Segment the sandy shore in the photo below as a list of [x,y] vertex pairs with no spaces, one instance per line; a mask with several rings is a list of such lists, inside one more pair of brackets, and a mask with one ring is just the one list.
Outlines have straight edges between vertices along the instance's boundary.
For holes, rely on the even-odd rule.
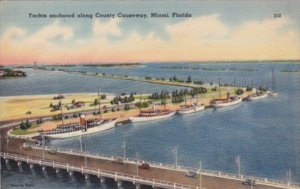
[[[56,94],[51,94],[47,95],[35,95],[17,96],[1,97],[0,100],[0,121],[8,120],[24,118],[24,119],[34,117],[53,115],[59,114],[61,112],[59,111],[50,112],[52,108],[49,107],[50,103],[54,105],[58,104],[60,100],[55,100],[52,98],[58,95]],[[72,100],[86,102],[84,107],[75,109],[67,110],[64,106],[63,111],[65,113],[69,113],[78,111],[98,109],[96,106],[91,106],[94,100],[98,98],[97,93],[71,93],[69,94],[62,94],[66,97],[64,99],[60,99],[63,105],[71,104]],[[112,94],[100,93],[102,94],[106,94],[107,98],[105,100],[101,100],[101,104],[109,106],[111,100],[114,96]],[[29,110],[32,114],[28,114]]]
[[[48,116],[60,114],[60,111],[51,112],[51,108],[49,107],[49,103],[56,104],[60,101],[59,100],[54,100],[53,97],[58,95],[51,94],[47,95],[37,95],[19,96],[1,97],[0,100],[1,105],[0,108],[0,120],[23,119],[34,117],[44,116]],[[74,98],[77,101],[82,101],[86,103],[84,107],[75,109],[67,110],[64,106],[63,113],[69,113],[82,111],[89,110],[98,110],[98,106],[92,106],[91,104],[98,98],[97,93],[73,93],[69,94],[62,94],[66,97],[60,100],[65,105],[70,104]],[[120,122],[129,118],[129,117],[136,116],[140,113],[138,109],[131,109],[133,110],[126,111],[110,112],[102,114],[102,118],[105,119],[118,118]],[[199,103],[208,106],[210,100],[214,98],[218,98],[218,92],[210,93],[199,95]],[[55,128],[63,122],[59,121],[50,121],[52,122],[47,122],[38,127],[29,131],[49,130]],[[101,100],[101,104],[107,106],[107,107],[111,106],[110,101],[115,97],[111,94],[106,94],[107,98],[105,100]],[[178,104],[168,104],[166,108],[175,111],[184,103]],[[64,120],[64,124],[65,123],[79,122],[79,118],[71,118],[73,119]],[[226,93],[229,89],[222,89],[222,97],[224,98]],[[187,104],[191,104],[192,102],[196,102],[196,99],[188,100]],[[89,118],[99,117],[99,115],[95,116],[91,115],[86,116]],[[156,109],[161,109],[164,107],[157,106]],[[248,93],[244,93],[244,97],[248,95]],[[29,110],[32,114],[26,114]],[[137,97],[135,101],[138,101]]]
[[[120,121],[128,120],[130,117],[139,115],[139,109],[131,109],[133,110],[123,111],[113,112],[103,113],[102,116],[103,119],[110,119],[117,118],[119,122]],[[62,121],[50,121],[52,122],[47,122],[42,124],[40,127],[29,130],[30,131],[41,131],[41,130],[45,131],[53,129],[57,127],[57,125],[63,124],[62,123]],[[179,109],[180,105],[182,105],[185,103],[181,103],[177,104],[169,104],[165,107],[168,109],[172,111],[176,111]],[[212,98],[207,98],[199,100],[199,104],[203,104],[206,106],[208,106],[211,99]],[[71,123],[79,122],[79,118],[71,118],[73,119],[64,120],[64,124]],[[99,118],[99,115],[87,115],[86,118],[89,119],[95,118]],[[156,109],[164,109],[164,106],[156,106]],[[188,101],[187,104],[191,104],[191,101]],[[153,107],[149,107],[144,110],[148,109],[150,109]],[[195,102],[195,99],[192,101]]]

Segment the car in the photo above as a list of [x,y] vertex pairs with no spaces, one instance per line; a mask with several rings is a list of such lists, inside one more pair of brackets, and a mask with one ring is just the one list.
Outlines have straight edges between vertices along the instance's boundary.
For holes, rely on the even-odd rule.
[[197,173],[194,171],[189,171],[184,175],[191,178],[196,178],[197,177]]
[[31,149],[31,145],[27,143],[23,143],[22,147],[24,148],[22,149],[29,150]]
[[48,152],[50,154],[56,154],[57,152],[57,150],[53,149],[49,149]]
[[113,163],[120,164],[124,164],[124,163],[123,159],[119,158],[118,158],[114,160]]
[[247,179],[244,181],[242,181],[242,184],[245,185],[255,186],[256,185],[256,181],[253,179]]
[[150,165],[146,163],[144,163],[138,166],[140,169],[150,169]]

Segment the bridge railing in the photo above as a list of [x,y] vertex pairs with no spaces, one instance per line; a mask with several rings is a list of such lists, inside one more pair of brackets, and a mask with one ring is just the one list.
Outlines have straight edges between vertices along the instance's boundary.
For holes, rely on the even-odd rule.
[[[198,173],[198,174],[216,177],[220,177],[225,178],[237,180],[254,179],[257,183],[261,183],[271,185],[289,186],[296,187],[300,187],[300,184],[294,183],[290,183],[286,181],[282,181],[273,179],[261,178],[258,177],[241,175],[228,173],[217,171],[206,170],[202,169],[200,170],[196,168],[178,165],[177,166],[173,164],[161,163],[149,161],[139,160],[138,164],[139,163],[144,162],[144,163],[148,163],[151,167],[154,167],[166,169],[180,171],[184,172],[193,171]],[[100,159],[114,161],[119,159],[123,159],[124,163],[136,164],[138,160],[130,158],[125,158],[118,156],[111,156],[99,154],[92,154],[88,152],[82,152],[75,150],[45,146],[44,150],[54,150],[61,153],[65,153],[73,155],[85,156],[87,157]],[[42,146],[38,145],[32,145],[32,147],[38,149],[43,150]]]
[[151,179],[138,176],[134,175],[125,174],[117,172],[113,172],[99,169],[95,169],[86,167],[72,166],[71,165],[58,162],[39,159],[26,156],[22,156],[13,154],[5,153],[1,152],[0,155],[1,156],[5,158],[13,159],[17,161],[23,161],[28,163],[37,164],[43,166],[52,167],[58,169],[63,169],[68,171],[72,171],[81,172],[82,174],[86,174],[93,175],[100,177],[112,178],[112,179],[125,181],[148,185],[153,186],[166,188],[183,189],[199,189],[198,187],[179,184],[177,183],[169,182],[155,179]]

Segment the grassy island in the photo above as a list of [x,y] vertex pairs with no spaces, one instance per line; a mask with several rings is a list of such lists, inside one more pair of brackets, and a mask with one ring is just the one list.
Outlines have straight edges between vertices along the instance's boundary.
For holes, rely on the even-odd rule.
[[20,71],[22,70],[17,70],[6,68],[0,68],[0,79],[15,78],[21,77],[25,77],[27,76],[26,72]]

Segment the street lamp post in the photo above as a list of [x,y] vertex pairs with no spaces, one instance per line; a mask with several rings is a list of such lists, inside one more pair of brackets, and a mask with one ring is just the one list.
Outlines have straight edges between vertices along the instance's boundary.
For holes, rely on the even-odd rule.
[[8,154],[8,149],[9,139],[7,135],[6,146],[6,151]]
[[43,161],[45,158],[44,146],[45,142],[45,136],[43,134],[42,138],[42,142],[43,156]]
[[87,162],[86,153],[86,149],[85,147],[84,159],[85,163],[85,167],[87,167]]
[[139,169],[138,171],[139,167],[138,169],[138,163],[139,159],[138,161],[139,155],[137,151],[136,156],[136,173],[138,177],[139,175]]
[[123,158],[125,161],[126,157],[126,141],[124,139],[123,144],[122,148],[123,146]]
[[240,156],[239,153],[236,159],[238,171],[239,178],[241,175],[241,170],[240,169],[241,165],[240,160]]
[[174,149],[175,163],[175,167],[177,170],[178,164],[178,157],[177,150],[177,146],[175,146]]
[[202,168],[202,164],[200,160],[199,165],[199,181],[200,189],[202,189],[202,172],[201,174]]

